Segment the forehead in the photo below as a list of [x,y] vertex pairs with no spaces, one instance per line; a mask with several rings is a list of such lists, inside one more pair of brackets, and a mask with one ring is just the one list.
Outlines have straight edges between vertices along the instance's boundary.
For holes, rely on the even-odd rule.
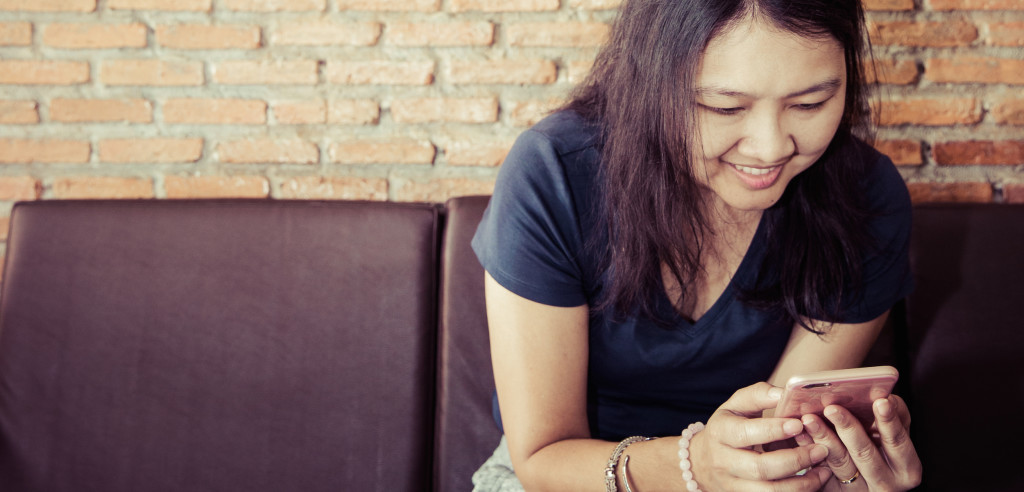
[[760,97],[780,97],[787,94],[793,94],[828,79],[845,81],[846,71],[844,49],[838,41],[830,37],[810,38],[782,30],[753,19],[747,19],[720,33],[710,41],[701,59],[698,71],[697,87],[698,91],[736,92]]

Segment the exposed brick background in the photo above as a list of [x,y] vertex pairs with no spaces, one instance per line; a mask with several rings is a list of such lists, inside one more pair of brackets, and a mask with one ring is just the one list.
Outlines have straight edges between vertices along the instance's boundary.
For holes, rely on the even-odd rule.
[[[491,192],[497,169],[515,137],[556,105],[585,74],[599,45],[605,40],[619,0],[0,0],[0,221],[5,220],[12,203],[19,200],[118,197],[172,198],[233,197],[442,201],[451,196]],[[878,64],[868,74],[880,83],[876,101],[879,147],[895,158],[917,201],[1024,202],[1024,0],[866,0]]]

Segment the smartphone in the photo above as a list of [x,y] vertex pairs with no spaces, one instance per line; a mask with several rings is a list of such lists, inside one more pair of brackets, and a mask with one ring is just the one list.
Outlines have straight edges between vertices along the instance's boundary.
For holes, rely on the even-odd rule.
[[774,414],[777,417],[799,417],[806,414],[821,414],[826,406],[833,404],[839,405],[847,409],[861,421],[867,430],[875,419],[872,410],[872,402],[877,399],[888,397],[898,378],[898,371],[892,366],[874,366],[857,368],[817,372],[793,376],[787,382]]

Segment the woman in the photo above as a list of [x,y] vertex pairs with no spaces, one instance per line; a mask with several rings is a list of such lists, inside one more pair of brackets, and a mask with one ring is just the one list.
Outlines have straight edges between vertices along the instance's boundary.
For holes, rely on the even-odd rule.
[[569,104],[520,137],[502,167],[494,194],[472,244],[487,272],[485,283],[497,399],[496,415],[506,435],[495,454],[473,478],[478,490],[721,490],[906,490],[920,482],[920,463],[908,437],[909,413],[898,395],[874,402],[875,429],[865,429],[843,408],[832,405],[824,417],[770,418],[783,382],[792,374],[859,366],[891,308],[911,288],[907,254],[910,206],[905,186],[889,160],[855,137],[867,118],[861,63],[864,13],[856,0],[625,0],[608,44]]

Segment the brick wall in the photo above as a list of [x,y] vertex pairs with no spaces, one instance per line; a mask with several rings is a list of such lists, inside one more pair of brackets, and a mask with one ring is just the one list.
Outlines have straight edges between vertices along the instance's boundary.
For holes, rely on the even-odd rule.
[[[515,136],[559,102],[584,75],[599,44],[604,40],[618,0],[0,0],[0,221],[16,200],[115,197],[171,198],[204,197],[332,198],[440,202],[450,196],[490,192],[497,167]],[[916,201],[1024,202],[1024,0],[866,0],[879,62],[880,146],[899,163]]]

